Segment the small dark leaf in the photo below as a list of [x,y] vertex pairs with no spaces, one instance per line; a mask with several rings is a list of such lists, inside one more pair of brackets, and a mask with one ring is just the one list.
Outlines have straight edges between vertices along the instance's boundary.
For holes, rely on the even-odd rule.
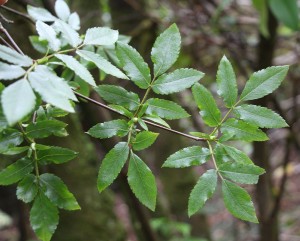
[[176,24],[172,24],[171,26],[162,33],[160,35],[156,40],[153,47],[151,51],[151,58],[154,64],[154,75],[157,77],[166,72],[176,61],[180,52],[181,38],[179,30]]
[[178,151],[167,158],[168,159],[164,162],[163,167],[180,168],[193,166],[198,165],[200,165],[204,163],[208,160],[210,156],[210,152],[207,148],[203,148],[199,146],[191,146],[193,147],[188,147]]
[[225,144],[218,143],[215,148],[214,151],[216,159],[218,166],[226,162],[230,162],[234,161],[243,164],[249,164],[249,165],[253,164],[252,160],[243,152],[231,146],[223,145]]
[[152,115],[156,115],[162,118],[169,119],[169,120],[173,119],[177,119],[189,117],[189,114],[180,106],[174,102],[167,100],[160,99],[156,98],[151,98],[145,103],[149,106],[148,107],[146,111],[146,114]]
[[131,110],[135,110],[139,106],[140,102],[139,96],[136,93],[130,92],[119,86],[111,85],[99,85],[99,86],[95,88],[95,89],[100,96],[106,101],[110,103],[120,105]]
[[156,204],[157,189],[155,181],[155,178],[151,171],[148,167],[138,156],[133,153],[131,153],[130,162],[129,160],[128,177],[128,182],[130,186],[130,187],[137,198],[147,207],[154,212]]
[[228,59],[224,55],[222,59],[220,62],[218,69],[217,75],[218,93],[223,99],[226,107],[230,108],[231,107],[236,103],[238,92],[237,88],[236,77],[233,69],[231,64]]
[[152,88],[155,93],[160,94],[166,94],[175,93],[181,91],[190,87],[201,79],[204,75],[205,74],[201,72],[193,69],[178,69],[173,72],[169,74],[166,74],[162,75],[153,83]]
[[116,48],[116,52],[119,60],[122,67],[133,82],[138,86],[143,89],[147,89],[150,85],[151,79],[150,70],[147,63],[145,63],[145,62],[139,53],[132,47],[126,44],[119,42],[118,43]]
[[265,173],[264,169],[252,164],[244,164],[236,162],[228,162],[221,164],[218,168],[218,170],[223,177],[227,179],[229,179],[235,182],[243,184],[257,184],[259,176]]
[[125,142],[121,142],[117,144],[116,144],[113,149],[110,150],[103,160],[99,170],[98,179],[97,181],[98,191],[101,192],[111,184],[117,177],[124,165],[128,157],[129,152],[129,148],[127,143]]
[[60,208],[68,210],[76,210],[80,209],[80,207],[75,198],[73,194],[69,191],[67,187],[61,179],[53,174],[45,173],[40,176],[40,185],[42,186],[44,193],[49,199],[50,201]]
[[236,108],[235,107],[235,112],[237,113],[239,118],[251,124],[253,124],[262,128],[277,128],[286,127],[288,126],[284,119],[281,116],[269,109],[264,107],[253,105],[243,105]]
[[258,223],[258,222],[253,204],[250,196],[244,189],[229,181],[225,180],[223,180],[222,185],[222,190],[224,202],[226,207],[232,215],[240,219],[251,222]]
[[55,231],[59,221],[58,209],[50,201],[42,192],[39,192],[37,196],[36,197],[30,212],[30,220],[31,226],[35,233],[36,233],[37,237],[43,241],[50,241],[52,236]]
[[28,174],[20,181],[18,185],[16,194],[18,199],[21,200],[26,203],[33,201],[38,192],[38,188],[36,176],[32,175],[33,174]]
[[135,139],[132,143],[132,145],[133,149],[137,151],[142,150],[152,145],[155,141],[159,134],[157,133],[152,132],[148,131],[143,131],[137,134]]
[[38,162],[41,164],[47,164],[52,163],[59,164],[67,162],[73,159],[77,156],[78,153],[72,150],[65,148],[58,147],[54,146],[52,146],[47,149],[37,151]]
[[109,138],[116,135],[123,136],[127,134],[129,130],[129,128],[128,123],[124,120],[114,120],[112,121],[105,122],[103,123],[99,123],[92,127],[87,133],[93,137],[102,139],[107,138]]
[[289,66],[273,66],[256,72],[251,75],[249,80],[248,80],[242,93],[240,97],[240,101],[253,100],[261,98],[272,92],[279,87],[279,86],[283,80],[285,78],[289,68]]
[[9,128],[0,133],[0,153],[4,153],[10,149],[19,145],[23,142],[23,134],[20,132],[14,129]]
[[214,170],[209,170],[201,176],[192,191],[189,198],[188,209],[188,215],[191,216],[194,214],[203,207],[206,201],[212,196],[215,191],[217,184],[217,172]]
[[63,122],[56,120],[44,120],[35,123],[31,123],[27,126],[26,131],[26,135],[30,138],[45,138],[65,128],[68,125]]
[[15,162],[4,169],[0,172],[0,185],[10,185],[17,182],[23,178],[33,170],[33,162],[32,160],[25,157]]
[[226,122],[221,125],[221,131],[225,136],[229,136],[231,140],[242,140],[250,142],[253,141],[264,141],[268,140],[268,139],[267,135],[256,126],[252,125],[240,120],[232,119],[228,119]]
[[204,86],[199,84],[195,84],[192,89],[193,95],[196,102],[200,110],[200,114],[202,117],[204,122],[209,126],[214,127],[218,125],[221,121],[221,113],[217,106],[217,105],[212,95]]

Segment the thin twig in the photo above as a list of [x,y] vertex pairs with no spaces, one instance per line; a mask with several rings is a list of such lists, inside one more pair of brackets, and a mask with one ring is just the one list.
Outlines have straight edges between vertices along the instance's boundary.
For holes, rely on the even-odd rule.
[[0,35],[0,39],[7,47],[8,45],[8,47],[13,49],[13,47],[1,36]]
[[165,130],[172,133],[180,135],[193,140],[198,141],[205,141],[208,139],[198,137],[184,133],[176,130],[172,129],[169,128],[152,122],[147,120],[142,120],[149,125]]
[[3,27],[2,23],[0,23],[0,31],[4,33],[7,37],[13,46],[20,54],[24,55],[24,53],[22,51],[15,42],[7,30]]
[[2,8],[17,15],[18,15],[27,19],[33,23],[35,23],[35,21],[28,15],[24,13],[18,11],[9,7],[3,5],[3,6],[0,7]]
[[125,117],[128,117],[124,115],[112,108],[102,103],[90,98],[83,95],[79,93],[74,91],[74,94],[80,97],[81,98],[86,100],[94,104],[99,106],[112,112],[116,113]]
[[[180,135],[193,140],[198,141],[206,141],[207,139],[194,136],[166,127],[155,123],[147,120],[143,120],[146,124],[165,130],[172,133]],[[118,114],[127,118],[129,118],[112,108],[106,105],[95,100],[85,96],[79,93],[74,91],[75,95],[90,102],[94,104],[110,111]]]
[[15,23],[11,20],[7,19],[4,15],[0,14],[1,19],[6,22],[9,23]]

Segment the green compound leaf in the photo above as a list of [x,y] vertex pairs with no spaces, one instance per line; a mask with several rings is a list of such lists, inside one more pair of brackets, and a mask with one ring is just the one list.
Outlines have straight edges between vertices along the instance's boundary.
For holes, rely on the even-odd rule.
[[169,74],[165,74],[160,76],[153,84],[152,87],[153,91],[158,94],[166,94],[175,93],[191,87],[194,84],[200,80],[204,75],[205,74],[201,72],[193,69],[178,69],[173,72]]
[[150,70],[147,63],[145,63],[145,62],[141,55],[132,47],[126,44],[119,42],[118,43],[116,49],[116,53],[122,67],[126,73],[135,84],[139,87],[143,89],[147,89],[150,85],[151,79]]
[[224,178],[229,179],[235,182],[245,184],[257,184],[259,176],[265,173],[264,169],[252,164],[244,164],[236,162],[228,162],[221,164],[218,168],[218,170],[223,177]]
[[43,65],[37,67],[35,72],[31,72],[28,77],[28,78],[33,89],[40,94],[43,100],[48,103],[59,108],[68,112],[74,113],[75,111],[71,104],[69,99],[76,101],[77,99],[73,93],[72,89],[67,83],[67,82],[60,78],[49,69],[45,66],[41,66]]
[[169,124],[165,121],[159,117],[157,116],[144,116],[143,118],[154,122],[163,126],[168,127],[166,128],[171,128]]
[[60,54],[55,54],[55,58],[56,57],[66,64],[67,67],[74,71],[76,75],[77,75],[86,82],[93,86],[96,86],[96,84],[90,72],[74,58],[71,56]]
[[279,87],[279,86],[283,80],[285,78],[289,68],[289,66],[274,66],[256,72],[252,74],[250,78],[247,82],[243,91],[240,97],[240,101],[252,100],[261,98],[272,92]]
[[53,146],[52,146],[47,149],[37,151],[38,162],[41,164],[47,164],[51,163],[60,164],[65,163],[73,159],[77,156],[78,153],[72,150],[65,148]]
[[9,128],[7,129],[6,129],[1,132],[0,133],[0,152],[1,154],[6,152],[11,148],[15,147],[19,145],[23,142],[23,134],[20,132],[14,129]]
[[25,158],[23,158],[10,165],[4,169],[0,172],[0,185],[10,185],[17,182],[23,178],[33,170],[33,162],[31,159]]
[[113,149],[110,150],[103,160],[99,170],[98,179],[97,181],[98,191],[101,192],[111,184],[116,178],[125,164],[126,161],[128,157],[129,152],[129,148],[127,143],[125,142],[121,142],[117,144],[116,144]]
[[190,116],[182,107],[175,103],[175,102],[162,99],[154,98],[152,98],[147,100],[146,105],[148,105],[148,107],[146,111],[146,114],[151,115],[153,115],[170,120],[175,119],[185,118]]
[[196,212],[202,208],[208,199],[212,196],[215,191],[217,184],[217,174],[215,170],[209,170],[201,176],[192,191],[189,197],[188,208],[188,213],[189,217],[196,213]]
[[98,68],[107,74],[109,74],[118,78],[124,79],[128,79],[128,77],[116,67],[113,65],[107,60],[100,55],[89,51],[81,50],[76,51],[76,53],[86,60],[93,62]]
[[54,8],[55,6],[55,12],[60,19],[64,21],[67,21],[69,19],[71,12],[70,14],[70,9],[66,2],[63,0],[56,0],[55,4]]
[[32,65],[33,64],[33,60],[29,57],[25,55],[23,55],[12,49],[3,45],[0,45],[0,59],[1,59],[13,64],[25,67],[28,67]]
[[253,105],[242,105],[234,109],[237,114],[239,118],[251,124],[253,124],[260,127],[261,128],[278,128],[287,127],[288,125],[282,117],[276,113],[269,109],[264,107]]
[[40,185],[42,186],[44,193],[49,199],[50,201],[58,207],[63,209],[70,210],[77,210],[81,209],[75,198],[73,194],[69,191],[67,187],[61,179],[53,174],[45,173],[40,176]]
[[30,220],[31,226],[38,238],[42,240],[43,241],[50,241],[52,236],[54,233],[59,222],[59,216],[57,206],[56,208],[54,204],[42,193],[40,191],[36,197],[30,212]]
[[3,90],[1,97],[2,108],[6,118],[9,125],[13,125],[22,120],[26,116],[31,113],[35,106],[36,97],[31,87],[28,82],[24,78],[10,85]]
[[157,189],[156,185],[155,178],[151,171],[148,167],[138,156],[133,153],[131,153],[130,162],[129,160],[128,177],[128,182],[130,187],[135,195],[140,201],[142,203],[151,210],[154,211],[155,209],[156,203]]
[[102,123],[99,123],[92,127],[87,133],[93,137],[102,139],[109,138],[116,135],[120,136],[124,136],[128,133],[129,129],[129,125],[128,124],[125,120],[119,120],[114,120]]
[[234,71],[230,62],[226,57],[225,55],[221,60],[218,68],[217,77],[218,93],[223,99],[226,107],[231,108],[236,102],[238,93],[237,86],[236,77]]
[[11,80],[16,79],[21,77],[26,73],[24,69],[22,67],[15,65],[11,65],[0,62],[0,79],[3,80]]
[[94,27],[96,28],[91,28],[87,30],[86,35],[84,40],[84,44],[87,45],[113,45],[118,39],[119,34],[118,31],[105,27]]
[[256,141],[264,141],[268,140],[268,136],[256,126],[247,123],[241,120],[237,120],[231,118],[221,125],[221,131],[224,136],[229,136],[231,141],[232,140],[241,140],[249,142]]
[[121,105],[131,110],[135,110],[139,106],[140,102],[139,96],[133,92],[129,92],[123,88],[119,86],[111,85],[99,85],[99,86],[95,88],[95,89],[100,96],[106,101],[113,104]]
[[192,92],[195,100],[200,110],[200,115],[202,116],[203,120],[208,126],[213,127],[218,126],[221,121],[221,113],[217,106],[217,105],[211,93],[203,86],[199,84],[195,84],[192,88]]
[[63,122],[56,120],[41,120],[43,121],[39,121],[36,123],[31,123],[27,126],[26,131],[26,135],[30,138],[45,138],[51,135],[56,135],[56,133],[64,129],[64,128],[68,125]]
[[160,35],[156,40],[152,49],[151,54],[151,58],[154,64],[154,76],[158,77],[159,76],[167,71],[176,61],[180,52],[181,38],[179,30],[175,23],[171,25],[171,26],[162,33]]
[[57,18],[50,13],[49,11],[43,8],[35,7],[28,5],[27,6],[27,11],[30,16],[35,20],[37,21],[39,20],[43,22],[52,22],[56,20]]
[[242,164],[253,165],[253,161],[243,152],[231,146],[223,145],[225,144],[218,143],[215,148],[214,151],[216,159],[217,164],[218,166],[224,163],[234,161]]
[[56,20],[54,24],[57,30],[61,32],[63,37],[72,47],[76,47],[82,43],[82,40],[77,32],[68,24],[63,21],[59,20]]
[[168,159],[164,162],[163,167],[178,168],[180,168],[194,166],[203,164],[209,159],[210,155],[210,151],[206,148],[205,148],[198,146],[191,146],[193,147],[188,147],[178,151],[167,158]]
[[132,143],[132,145],[133,149],[137,151],[142,150],[150,146],[154,143],[157,138],[159,134],[149,131],[143,131],[137,134],[135,139]]
[[244,189],[229,181],[223,179],[222,183],[222,187],[223,199],[226,207],[231,214],[236,217],[243,220],[251,222],[258,223],[258,222],[253,204],[250,196]]
[[16,191],[17,197],[18,199],[24,201],[22,202],[28,203],[32,202],[36,196],[38,192],[38,188],[36,176],[32,175],[33,174],[28,174],[20,181],[17,187],[17,193]]
[[278,0],[269,0],[269,5],[271,9],[271,10],[278,20],[282,22],[285,25],[295,31],[299,30],[299,6],[297,0],[288,0],[284,1]]
[[50,26],[41,21],[37,21],[36,24],[36,29],[39,35],[39,39],[42,40],[46,40],[48,43],[49,48],[54,51],[58,51],[60,48],[61,43],[59,39],[56,36],[57,34],[54,29]]

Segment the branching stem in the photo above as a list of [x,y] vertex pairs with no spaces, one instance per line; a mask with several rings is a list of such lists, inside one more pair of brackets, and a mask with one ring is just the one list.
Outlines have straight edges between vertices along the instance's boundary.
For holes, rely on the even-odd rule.
[[35,171],[38,182],[39,181],[39,177],[40,175],[39,171],[38,162],[37,153],[35,149],[33,151],[33,156],[35,164]]
[[241,101],[240,99],[239,101],[238,101],[230,108],[221,121],[214,129],[211,133],[210,135],[214,135],[216,132],[224,122],[225,122],[229,115],[234,109]]
[[13,39],[9,33],[6,29],[6,27],[5,29],[0,21],[0,31],[4,33],[7,37],[11,43],[14,48],[21,54],[24,55],[24,53],[22,51]]
[[24,13],[23,13],[11,8],[4,5],[2,5],[1,8],[5,9],[5,10],[13,13],[20,16],[25,18],[32,22],[33,24],[34,22],[34,20],[28,15]]
[[219,171],[218,166],[216,162],[212,146],[210,141],[207,141],[208,146],[210,151],[211,156],[216,170],[221,179],[224,180],[224,178],[222,176]]
[[[206,138],[202,138],[190,135],[176,130],[171,129],[166,127],[152,122],[147,120],[143,120],[146,124],[162,129],[172,133],[180,135],[187,138],[191,139],[195,141],[204,141],[208,140]],[[124,117],[128,118],[128,117],[120,113],[114,109],[106,105],[95,100],[85,96],[79,93],[74,91],[75,95],[94,104],[110,111],[118,114]]]

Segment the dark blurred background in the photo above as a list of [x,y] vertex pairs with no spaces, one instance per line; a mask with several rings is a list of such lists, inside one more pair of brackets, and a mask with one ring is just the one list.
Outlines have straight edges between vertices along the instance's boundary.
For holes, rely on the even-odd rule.
[[[60,213],[60,223],[52,241],[257,241],[300,241],[300,170],[299,155],[300,147],[299,125],[300,37],[298,17],[293,23],[285,21],[275,9],[268,10],[266,1],[279,3],[291,0],[252,0],[84,0],[68,0],[72,10],[78,12],[81,18],[81,34],[89,27],[100,26],[108,26],[132,37],[131,43],[149,63],[151,47],[158,34],[173,23],[178,24],[182,37],[182,50],[175,67],[193,67],[207,74],[201,82],[215,93],[216,85],[215,77],[219,61],[224,54],[230,59],[237,74],[238,82],[241,89],[252,72],[273,65],[290,65],[290,71],[282,86],[272,95],[255,103],[273,109],[285,118],[290,127],[277,130],[268,130],[270,141],[257,144],[235,143],[237,147],[249,153],[255,163],[265,168],[268,172],[262,176],[257,186],[246,187],[253,197],[260,224],[252,224],[235,219],[225,209],[219,190],[200,213],[191,218],[187,217],[187,205],[189,193],[204,169],[200,168],[174,169],[162,169],[161,165],[166,158],[177,150],[195,143],[180,137],[162,131],[156,144],[141,154],[156,176],[159,191],[157,211],[153,213],[140,205],[131,192],[126,180],[126,174],[122,174],[110,189],[99,195],[96,188],[96,178],[101,159],[117,140],[112,139],[105,141],[93,140],[83,133],[93,125],[114,118],[111,114],[90,104],[84,103],[77,106],[78,114],[68,117],[70,135],[65,138],[48,140],[57,145],[68,147],[80,152],[79,158],[62,166],[52,167],[48,170],[60,176],[74,193],[82,207],[82,211]],[[23,241],[36,240],[29,224],[28,207],[16,199],[16,186],[0,187],[0,241]],[[30,46],[28,36],[34,34],[34,26],[25,19],[0,7],[1,14],[15,22],[10,24],[2,22],[23,51],[28,55],[40,57]],[[189,120],[170,123],[172,127],[185,132],[194,131],[206,131],[189,91],[169,97],[184,106],[193,117]],[[11,0],[5,5],[22,12],[26,12],[26,5],[43,6],[53,13],[54,0]],[[108,77],[103,82],[115,83],[143,94],[128,82]],[[293,16],[295,9],[288,9],[288,16]],[[0,168],[7,164],[1,156]],[[264,1],[266,9],[262,10],[261,5]],[[91,93],[92,97],[99,99],[95,94]]]

